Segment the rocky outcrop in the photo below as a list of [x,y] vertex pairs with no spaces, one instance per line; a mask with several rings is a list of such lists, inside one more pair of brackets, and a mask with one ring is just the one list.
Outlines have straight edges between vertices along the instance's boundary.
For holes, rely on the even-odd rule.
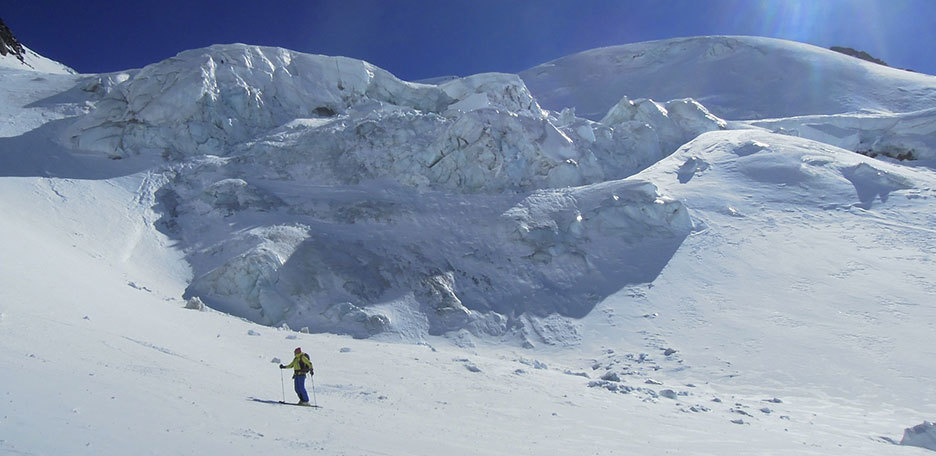
[[876,58],[865,52],[846,47],[832,46],[830,49],[833,51],[837,52],[861,59],[867,61],[885,66],[890,66],[882,60]]
[[17,40],[10,29],[6,25],[0,17],[0,55],[6,56],[6,55],[10,54],[16,57],[20,61],[25,63],[24,57],[25,53],[25,49],[23,47]]

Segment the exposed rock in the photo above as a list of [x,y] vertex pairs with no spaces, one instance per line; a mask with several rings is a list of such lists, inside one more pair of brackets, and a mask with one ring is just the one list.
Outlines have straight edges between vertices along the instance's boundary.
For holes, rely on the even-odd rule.
[[196,297],[189,298],[186,302],[185,308],[192,310],[205,311],[206,307],[203,301],[199,297],[195,296]]
[[890,66],[882,60],[876,58],[872,56],[866,52],[847,47],[833,46],[829,48],[834,51],[874,63],[885,66]]
[[24,56],[25,54],[25,50],[15,37],[12,32],[3,21],[0,17],[0,55],[6,56],[6,55],[10,54],[14,56],[19,60],[25,64]]

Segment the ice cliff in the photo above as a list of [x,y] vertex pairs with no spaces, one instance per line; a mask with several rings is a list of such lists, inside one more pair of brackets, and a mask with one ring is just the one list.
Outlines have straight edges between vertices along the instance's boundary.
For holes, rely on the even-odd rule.
[[366,62],[247,45],[221,45],[185,52],[137,71],[104,75],[84,81],[83,89],[92,95],[93,109],[69,127],[61,140],[67,147],[119,160],[162,159],[168,183],[157,192],[160,228],[181,242],[197,275],[188,292],[216,308],[265,323],[368,336],[387,331],[441,333],[458,330],[528,338],[532,319],[584,315],[597,301],[625,284],[652,280],[692,226],[684,205],[659,194],[651,183],[621,180],[661,159],[700,132],[725,128],[725,124],[694,101],[623,100],[601,123],[577,117],[571,109],[558,113],[542,109],[516,74],[481,74],[432,85],[405,82]]

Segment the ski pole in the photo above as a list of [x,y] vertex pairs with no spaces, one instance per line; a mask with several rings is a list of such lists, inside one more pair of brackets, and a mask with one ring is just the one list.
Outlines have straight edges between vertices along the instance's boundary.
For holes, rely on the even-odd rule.
[[285,402],[285,389],[283,375],[283,371],[284,370],[280,369],[281,375],[281,384],[282,392],[283,402]]
[[311,380],[312,384],[313,396],[314,401],[313,403],[316,408],[317,406],[317,400],[315,390],[314,375],[310,375]]

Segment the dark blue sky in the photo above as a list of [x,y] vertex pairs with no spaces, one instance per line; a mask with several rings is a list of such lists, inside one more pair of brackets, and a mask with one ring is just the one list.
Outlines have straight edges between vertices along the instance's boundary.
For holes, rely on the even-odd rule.
[[140,67],[172,56],[181,51],[217,43],[237,42],[284,47],[304,52],[347,56],[366,60],[409,80],[445,75],[465,75],[489,71],[516,72],[565,55],[597,47],[673,37],[718,34],[767,36],[801,41],[825,47],[840,45],[863,50],[893,65],[936,75],[936,0],[408,0],[206,0],[120,1],[86,0],[77,1],[5,0],[0,16],[27,47],[85,73],[114,71]]

